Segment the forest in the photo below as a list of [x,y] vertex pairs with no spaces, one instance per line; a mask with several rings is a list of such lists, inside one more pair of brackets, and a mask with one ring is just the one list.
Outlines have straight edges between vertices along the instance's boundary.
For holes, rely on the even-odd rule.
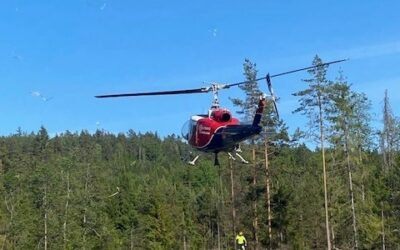
[[[195,166],[185,164],[192,149],[177,135],[161,137],[156,133],[138,133],[132,130],[115,134],[102,130],[91,133],[85,130],[75,132],[67,131],[51,137],[44,125],[36,132],[25,132],[18,128],[14,134],[0,137],[0,249],[147,249],[151,250],[192,249],[235,249],[235,236],[240,230],[247,237],[248,249],[400,249],[400,119],[392,112],[388,91],[382,94],[382,110],[379,129],[371,125],[371,105],[366,94],[355,92],[342,71],[333,79],[327,79],[328,66],[308,70],[308,79],[302,79],[303,89],[294,94],[299,101],[293,112],[300,114],[308,125],[290,134],[286,123],[277,117],[272,108],[265,110],[263,121],[264,130],[260,135],[242,145],[243,156],[251,162],[247,165],[220,153],[220,166],[214,166],[213,155],[203,154]],[[256,64],[246,60],[244,64],[244,77],[250,81],[242,88],[244,99],[232,99],[239,111],[244,121],[253,115],[255,100],[260,92],[256,83],[257,73]],[[312,65],[322,64],[322,59],[316,55]],[[308,141],[312,141],[316,147],[310,148]]]

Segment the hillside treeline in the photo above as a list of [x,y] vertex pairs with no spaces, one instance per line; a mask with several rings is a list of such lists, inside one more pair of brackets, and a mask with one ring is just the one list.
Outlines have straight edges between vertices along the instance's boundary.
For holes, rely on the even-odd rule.
[[[195,167],[185,163],[195,156],[179,136],[174,135],[162,138],[153,133],[140,134],[130,131],[118,135],[99,130],[92,134],[86,131],[64,133],[50,137],[44,126],[36,133],[26,133],[20,130],[12,135],[0,137],[0,249],[199,249],[235,249],[235,234],[242,230],[252,249],[398,249],[400,245],[400,121],[392,113],[387,92],[383,99],[382,130],[371,129],[368,99],[363,95],[353,91],[342,75],[332,81],[325,79],[327,68],[318,68],[310,72],[310,79],[306,80],[307,88],[294,94],[300,98],[299,107],[293,111],[303,114],[309,125],[290,136],[284,123],[273,114],[274,110],[266,109],[265,129],[261,136],[242,145],[243,157],[251,162],[246,164],[220,153],[221,166],[214,166],[213,155],[202,154]],[[249,86],[245,100],[235,102],[245,112],[251,113],[246,105],[255,92]],[[245,61],[245,76],[250,80],[256,76],[255,65]],[[314,150],[302,142],[306,138],[313,140],[317,146]],[[318,64],[320,59],[316,57],[313,63]]]

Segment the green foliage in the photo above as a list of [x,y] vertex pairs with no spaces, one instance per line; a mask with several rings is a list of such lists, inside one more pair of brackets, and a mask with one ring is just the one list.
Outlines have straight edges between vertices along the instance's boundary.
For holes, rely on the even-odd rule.
[[[233,238],[230,205],[230,189],[229,171],[226,160],[222,158],[222,169],[213,166],[211,157],[207,157],[195,167],[190,167],[180,160],[187,146],[177,137],[173,136],[162,139],[153,134],[139,135],[131,133],[116,136],[99,130],[93,135],[84,131],[80,133],[65,133],[52,138],[46,137],[43,129],[37,134],[18,134],[0,138],[0,148],[2,167],[0,192],[2,201],[0,205],[0,245],[7,249],[32,249],[44,247],[44,215],[47,214],[47,235],[48,247],[56,249],[169,249],[183,249],[184,243],[188,249],[213,249],[220,245],[227,247],[232,246]],[[271,159],[272,192],[271,196],[273,247],[290,246],[296,249],[324,248],[324,240],[322,191],[320,183],[319,152],[309,150],[305,145],[291,146],[277,144]],[[379,153],[362,149],[362,168],[355,168],[356,198],[360,244],[363,248],[378,248],[381,243],[381,212],[384,212],[388,246],[396,247],[399,243],[396,230],[399,226],[399,168],[393,168],[389,175],[381,175]],[[251,166],[234,163],[236,197],[237,227],[243,230],[251,244],[252,220],[252,200],[257,199],[258,206],[260,234],[259,239],[261,246],[269,245],[267,231],[267,216],[264,197],[264,178],[258,174],[258,186],[252,187]],[[346,246],[348,239],[345,234],[348,222],[347,194],[338,192],[346,189],[346,180],[337,166],[336,177],[331,179],[331,204],[336,204],[331,211],[335,222],[336,246]],[[243,145],[244,157],[249,158],[249,146]],[[262,145],[255,150],[261,152]],[[329,151],[332,157],[335,151]]]

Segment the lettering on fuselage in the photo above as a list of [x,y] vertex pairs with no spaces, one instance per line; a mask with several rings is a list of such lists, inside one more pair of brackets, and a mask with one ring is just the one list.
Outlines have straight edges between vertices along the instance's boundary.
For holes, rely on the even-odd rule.
[[199,126],[199,134],[208,135],[212,134],[211,133],[211,127],[205,126],[201,124]]

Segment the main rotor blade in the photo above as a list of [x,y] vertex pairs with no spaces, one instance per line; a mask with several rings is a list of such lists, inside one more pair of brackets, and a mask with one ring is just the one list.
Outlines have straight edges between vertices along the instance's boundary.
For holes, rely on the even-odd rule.
[[150,92],[134,93],[114,94],[104,95],[100,95],[94,96],[97,98],[104,98],[123,97],[142,96],[161,95],[166,95],[185,94],[202,93],[206,93],[210,91],[210,89],[208,88],[200,88],[196,89],[179,90],[171,91],[166,91]]
[[[98,95],[94,97],[98,98],[103,98],[126,97],[141,96],[164,95],[186,94],[201,93],[207,93],[213,90],[226,89],[231,87],[241,85],[247,83],[251,81],[243,81],[238,83],[219,85],[221,86],[216,86],[206,87],[194,89],[181,90],[169,91],[147,92],[137,93],[112,94],[104,95]],[[289,71],[273,75],[267,76],[270,77],[271,78],[276,77],[301,71],[328,65],[341,62],[348,60],[347,58],[342,60],[333,61],[317,65],[299,69]],[[255,81],[265,80],[268,77],[266,76],[259,78],[255,79]]]
[[271,78],[280,76],[297,72],[306,70],[323,66],[327,66],[328,65],[337,63],[349,60],[347,59],[341,59],[343,60],[338,60],[325,63],[320,64],[313,66],[303,68],[289,71],[273,75],[270,76]]
[[[337,63],[349,60],[347,59],[341,59],[343,60],[338,60],[320,64],[303,68],[293,70],[277,74],[271,75],[268,77],[272,78],[284,75],[293,73],[310,69],[328,65]],[[249,81],[243,81],[238,83],[228,84],[224,87],[226,88],[230,88],[228,87],[236,86],[248,83]],[[258,78],[253,81],[258,81],[263,80],[267,78],[267,76],[259,78]]]

